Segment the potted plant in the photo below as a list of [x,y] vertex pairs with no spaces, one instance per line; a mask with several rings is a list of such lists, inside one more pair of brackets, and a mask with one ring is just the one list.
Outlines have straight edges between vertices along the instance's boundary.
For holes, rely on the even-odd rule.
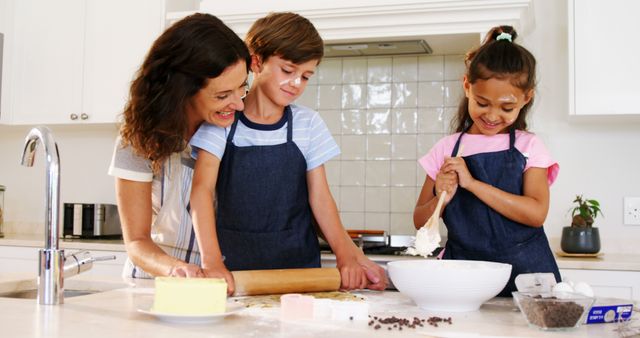
[[571,225],[563,228],[561,240],[561,247],[564,252],[578,254],[594,254],[599,252],[600,248],[600,240],[598,228],[593,227],[594,220],[598,215],[602,215],[599,202],[597,200],[584,198],[578,194],[573,202],[576,204],[571,210],[572,214],[572,221]]

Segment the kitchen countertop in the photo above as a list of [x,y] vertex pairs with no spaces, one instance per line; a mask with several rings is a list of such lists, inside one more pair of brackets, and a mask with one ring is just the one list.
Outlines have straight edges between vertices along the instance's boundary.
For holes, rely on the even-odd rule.
[[[582,258],[564,257],[556,255],[556,260],[560,269],[610,270],[623,271],[640,271],[640,255],[636,254],[603,253],[599,257],[593,258]],[[124,245],[122,240],[70,240],[60,239],[60,245],[62,249],[78,249],[112,251],[125,251]],[[31,235],[5,234],[5,238],[0,238],[0,246],[42,247],[44,241],[43,235]],[[378,262],[386,262],[395,260],[412,259],[416,257],[409,256],[387,255],[366,255],[372,260]],[[322,260],[335,260],[335,255],[328,253],[322,253]]]
[[[279,307],[263,308],[255,307],[245,308],[214,323],[202,324],[179,324],[163,322],[152,316],[138,312],[137,309],[148,309],[153,300],[152,280],[129,280],[129,287],[78,297],[66,298],[64,305],[50,306],[38,305],[34,299],[22,299],[0,298],[0,308],[5,309],[0,317],[3,336],[12,337],[49,337],[86,338],[89,334],[92,338],[141,336],[159,338],[216,336],[295,337],[365,337],[380,336],[495,337],[617,337],[617,324],[597,324],[585,325],[573,330],[558,332],[545,332],[528,326],[520,313],[516,311],[511,299],[493,299],[482,306],[479,311],[460,313],[430,313],[420,309],[409,299],[398,292],[390,291],[380,292],[368,291],[355,293],[364,297],[370,305],[370,315],[380,317],[427,318],[433,316],[452,317],[452,325],[441,324],[437,327],[426,325],[417,329],[389,330],[385,327],[377,331],[365,321],[306,320],[293,322],[280,320]],[[23,277],[3,275],[0,279],[0,285],[19,285]],[[83,280],[90,283],[105,283],[97,277],[79,275],[68,280]]]

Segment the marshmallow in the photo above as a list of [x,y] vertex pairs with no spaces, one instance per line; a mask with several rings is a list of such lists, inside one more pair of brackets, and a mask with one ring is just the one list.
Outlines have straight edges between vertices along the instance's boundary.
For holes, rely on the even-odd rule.
[[304,319],[312,319],[314,312],[314,296],[307,296],[299,294],[286,294],[280,297],[281,307],[281,319],[295,320]]

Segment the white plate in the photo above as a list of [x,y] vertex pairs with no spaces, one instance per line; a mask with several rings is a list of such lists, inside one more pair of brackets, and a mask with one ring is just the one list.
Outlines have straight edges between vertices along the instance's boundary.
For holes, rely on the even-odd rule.
[[167,313],[156,312],[151,309],[148,310],[144,309],[138,309],[138,312],[154,316],[160,320],[171,323],[183,323],[192,324],[209,323],[214,322],[220,320],[229,315],[238,312],[244,308],[244,306],[240,304],[227,304],[226,311],[223,313],[212,314],[194,315],[179,314]]

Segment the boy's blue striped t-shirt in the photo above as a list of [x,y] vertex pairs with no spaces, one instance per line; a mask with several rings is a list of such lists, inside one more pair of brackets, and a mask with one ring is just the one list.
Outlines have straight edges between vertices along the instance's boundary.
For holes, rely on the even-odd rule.
[[[314,169],[340,154],[340,150],[323,120],[317,112],[304,106],[290,105],[292,111],[293,127],[293,141],[301,151],[307,163],[307,171]],[[233,140],[234,144],[239,147],[262,145],[274,145],[286,143],[287,127],[286,114],[282,119],[275,124],[264,125],[251,122],[246,117],[239,120]],[[197,149],[202,149],[221,159],[225,151],[227,137],[231,128],[222,128],[205,122],[193,136],[190,142],[192,149],[192,157],[197,158]]]

